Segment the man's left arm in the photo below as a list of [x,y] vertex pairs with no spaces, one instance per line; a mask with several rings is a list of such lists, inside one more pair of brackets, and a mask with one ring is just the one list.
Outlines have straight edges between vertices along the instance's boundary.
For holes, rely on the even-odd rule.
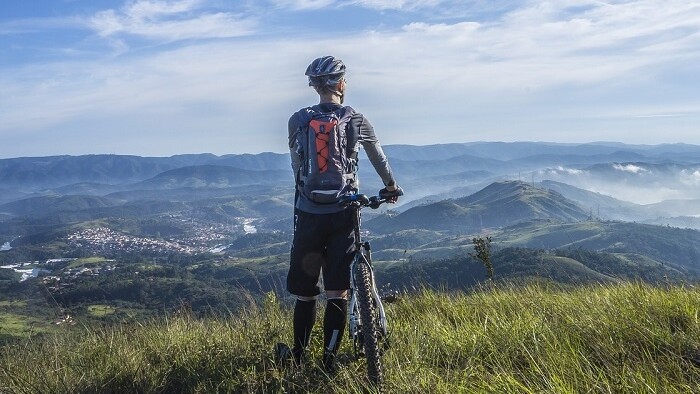
[[295,114],[288,120],[288,143],[290,152],[291,160],[291,165],[295,179],[298,175],[298,172],[301,165],[301,158],[298,152],[297,141],[297,134],[299,129],[298,124],[295,118]]

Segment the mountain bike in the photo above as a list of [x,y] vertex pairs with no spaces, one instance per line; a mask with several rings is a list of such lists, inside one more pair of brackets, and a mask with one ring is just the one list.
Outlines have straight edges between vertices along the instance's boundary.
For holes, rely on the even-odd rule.
[[351,282],[350,297],[348,305],[348,315],[349,335],[352,340],[356,359],[364,357],[366,361],[368,378],[376,387],[380,387],[383,379],[383,370],[381,360],[382,353],[388,346],[388,336],[387,319],[382,301],[376,286],[371,260],[370,243],[361,239],[360,224],[360,210],[366,206],[375,209],[389,200],[374,196],[370,197],[363,194],[355,194],[342,198],[340,203],[353,210],[354,238],[354,255],[351,265]]

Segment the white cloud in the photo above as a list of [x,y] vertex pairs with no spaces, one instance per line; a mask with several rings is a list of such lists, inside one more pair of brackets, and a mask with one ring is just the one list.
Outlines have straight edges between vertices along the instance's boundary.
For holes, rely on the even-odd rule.
[[573,168],[569,168],[561,166],[558,166],[552,169],[544,170],[545,174],[552,175],[584,175],[586,171],[582,170]]
[[[430,1],[385,1],[281,0],[273,2],[286,10],[258,10],[247,18],[231,12],[213,12],[204,1],[138,1],[93,15],[88,26],[124,53],[134,37],[167,42],[184,41],[103,59],[65,61],[2,69],[0,76],[0,137],[37,133],[56,135],[60,130],[101,129],[105,140],[122,138],[117,130],[129,129],[165,142],[171,130],[182,130],[183,135],[209,133],[209,151],[225,154],[227,149],[284,151],[284,141],[276,134],[292,110],[316,100],[302,73],[312,58],[331,53],[345,60],[349,68],[348,103],[366,112],[385,142],[418,144],[480,140],[521,140],[531,138],[553,141],[619,140],[627,142],[695,142],[700,102],[694,91],[680,101],[658,96],[667,89],[672,98],[680,87],[697,86],[698,79],[675,81],[678,65],[700,63],[700,8],[683,0],[640,0],[614,3],[580,0],[511,2],[511,11],[503,14],[505,1],[494,1],[495,15],[488,18],[455,18],[433,23],[431,8],[422,14],[414,11],[435,4]],[[370,31],[357,28],[350,34],[320,34],[298,24],[268,25],[264,34],[214,42],[186,41],[193,38],[238,37],[253,33],[268,11],[295,20],[290,10],[352,6],[412,11],[413,22],[401,27],[381,25]],[[488,1],[442,1],[438,7],[460,3],[489,15]],[[604,122],[648,114],[684,114],[676,117],[637,118],[632,126]],[[172,154],[195,148],[188,142]],[[27,138],[26,149],[36,146],[35,139]],[[695,140],[685,139],[679,130],[686,130]],[[655,129],[648,141],[641,140],[651,128]],[[103,151],[93,146],[83,146],[86,151]],[[259,130],[253,138],[249,130]]]
[[162,16],[179,14],[195,10],[203,4],[202,0],[184,0],[174,1],[152,0],[139,0],[127,5],[124,9],[124,13],[130,17],[137,20],[154,19]]
[[336,4],[336,0],[273,0],[273,3],[278,7],[287,9],[298,10],[312,10],[325,8]]
[[221,38],[243,36],[252,34],[256,30],[257,22],[253,19],[246,19],[231,13],[220,12],[216,13],[196,12],[203,3],[197,0],[188,0],[172,2],[147,0],[142,0],[130,4],[119,11],[112,9],[99,12],[90,19],[89,26],[97,32],[101,37],[111,37],[115,35],[123,34],[142,37],[155,40],[172,41],[187,39],[214,38]]
[[700,169],[694,170],[695,171],[683,169],[680,174],[680,180],[684,185],[697,187],[700,186]]
[[614,163],[613,166],[614,169],[619,171],[626,172],[634,174],[649,172],[649,170],[645,168],[632,164],[625,164],[625,165],[617,163]]
[[356,0],[351,2],[353,4],[370,8],[382,10],[389,9],[399,9],[408,10],[440,6],[443,3],[447,3],[443,0]]
[[362,7],[381,11],[390,10],[416,12],[428,10],[429,14],[427,19],[446,17],[453,19],[468,16],[498,14],[508,9],[525,4],[527,0],[524,0],[515,2],[511,0],[344,0],[342,4]]
[[[285,42],[238,44],[217,42],[188,46],[158,53],[86,62],[55,63],[26,67],[9,75],[0,75],[0,86],[4,87],[0,102],[0,115],[3,119],[0,129],[0,137],[14,141],[0,150],[0,157],[21,155],[24,150],[58,150],[64,153],[90,153],[174,154],[178,152],[211,152],[219,154],[286,150],[286,140],[279,137],[291,112],[313,97],[312,90],[306,86],[303,70],[307,65],[300,63],[294,69],[301,69],[296,78],[289,78],[290,71],[280,70],[279,58],[293,57],[299,49]],[[41,141],[52,140],[50,147]],[[254,62],[240,61],[255,58]]]
[[[455,2],[452,0],[360,0],[272,0],[275,5],[279,7],[295,10],[316,10],[329,7],[343,7],[354,6],[378,10],[413,10],[440,6],[443,7]],[[464,2],[460,2],[464,7]]]

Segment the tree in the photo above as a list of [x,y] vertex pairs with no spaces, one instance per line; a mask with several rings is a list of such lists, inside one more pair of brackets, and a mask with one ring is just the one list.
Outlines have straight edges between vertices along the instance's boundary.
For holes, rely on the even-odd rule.
[[493,265],[491,259],[491,244],[492,240],[490,236],[486,236],[485,238],[479,237],[474,237],[472,241],[474,248],[475,253],[470,253],[470,256],[478,260],[483,264],[487,271],[487,277],[489,280],[493,280],[494,274]]

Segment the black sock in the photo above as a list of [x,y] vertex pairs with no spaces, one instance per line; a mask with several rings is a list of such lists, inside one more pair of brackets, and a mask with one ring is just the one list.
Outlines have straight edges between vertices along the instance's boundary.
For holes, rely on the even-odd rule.
[[324,355],[334,357],[338,350],[345,330],[347,315],[347,300],[343,298],[329,298],[327,302],[324,318]]
[[316,300],[305,301],[297,299],[295,304],[293,322],[294,339],[293,352],[295,358],[297,362],[300,361],[302,354],[309,345],[311,334],[316,318]]

